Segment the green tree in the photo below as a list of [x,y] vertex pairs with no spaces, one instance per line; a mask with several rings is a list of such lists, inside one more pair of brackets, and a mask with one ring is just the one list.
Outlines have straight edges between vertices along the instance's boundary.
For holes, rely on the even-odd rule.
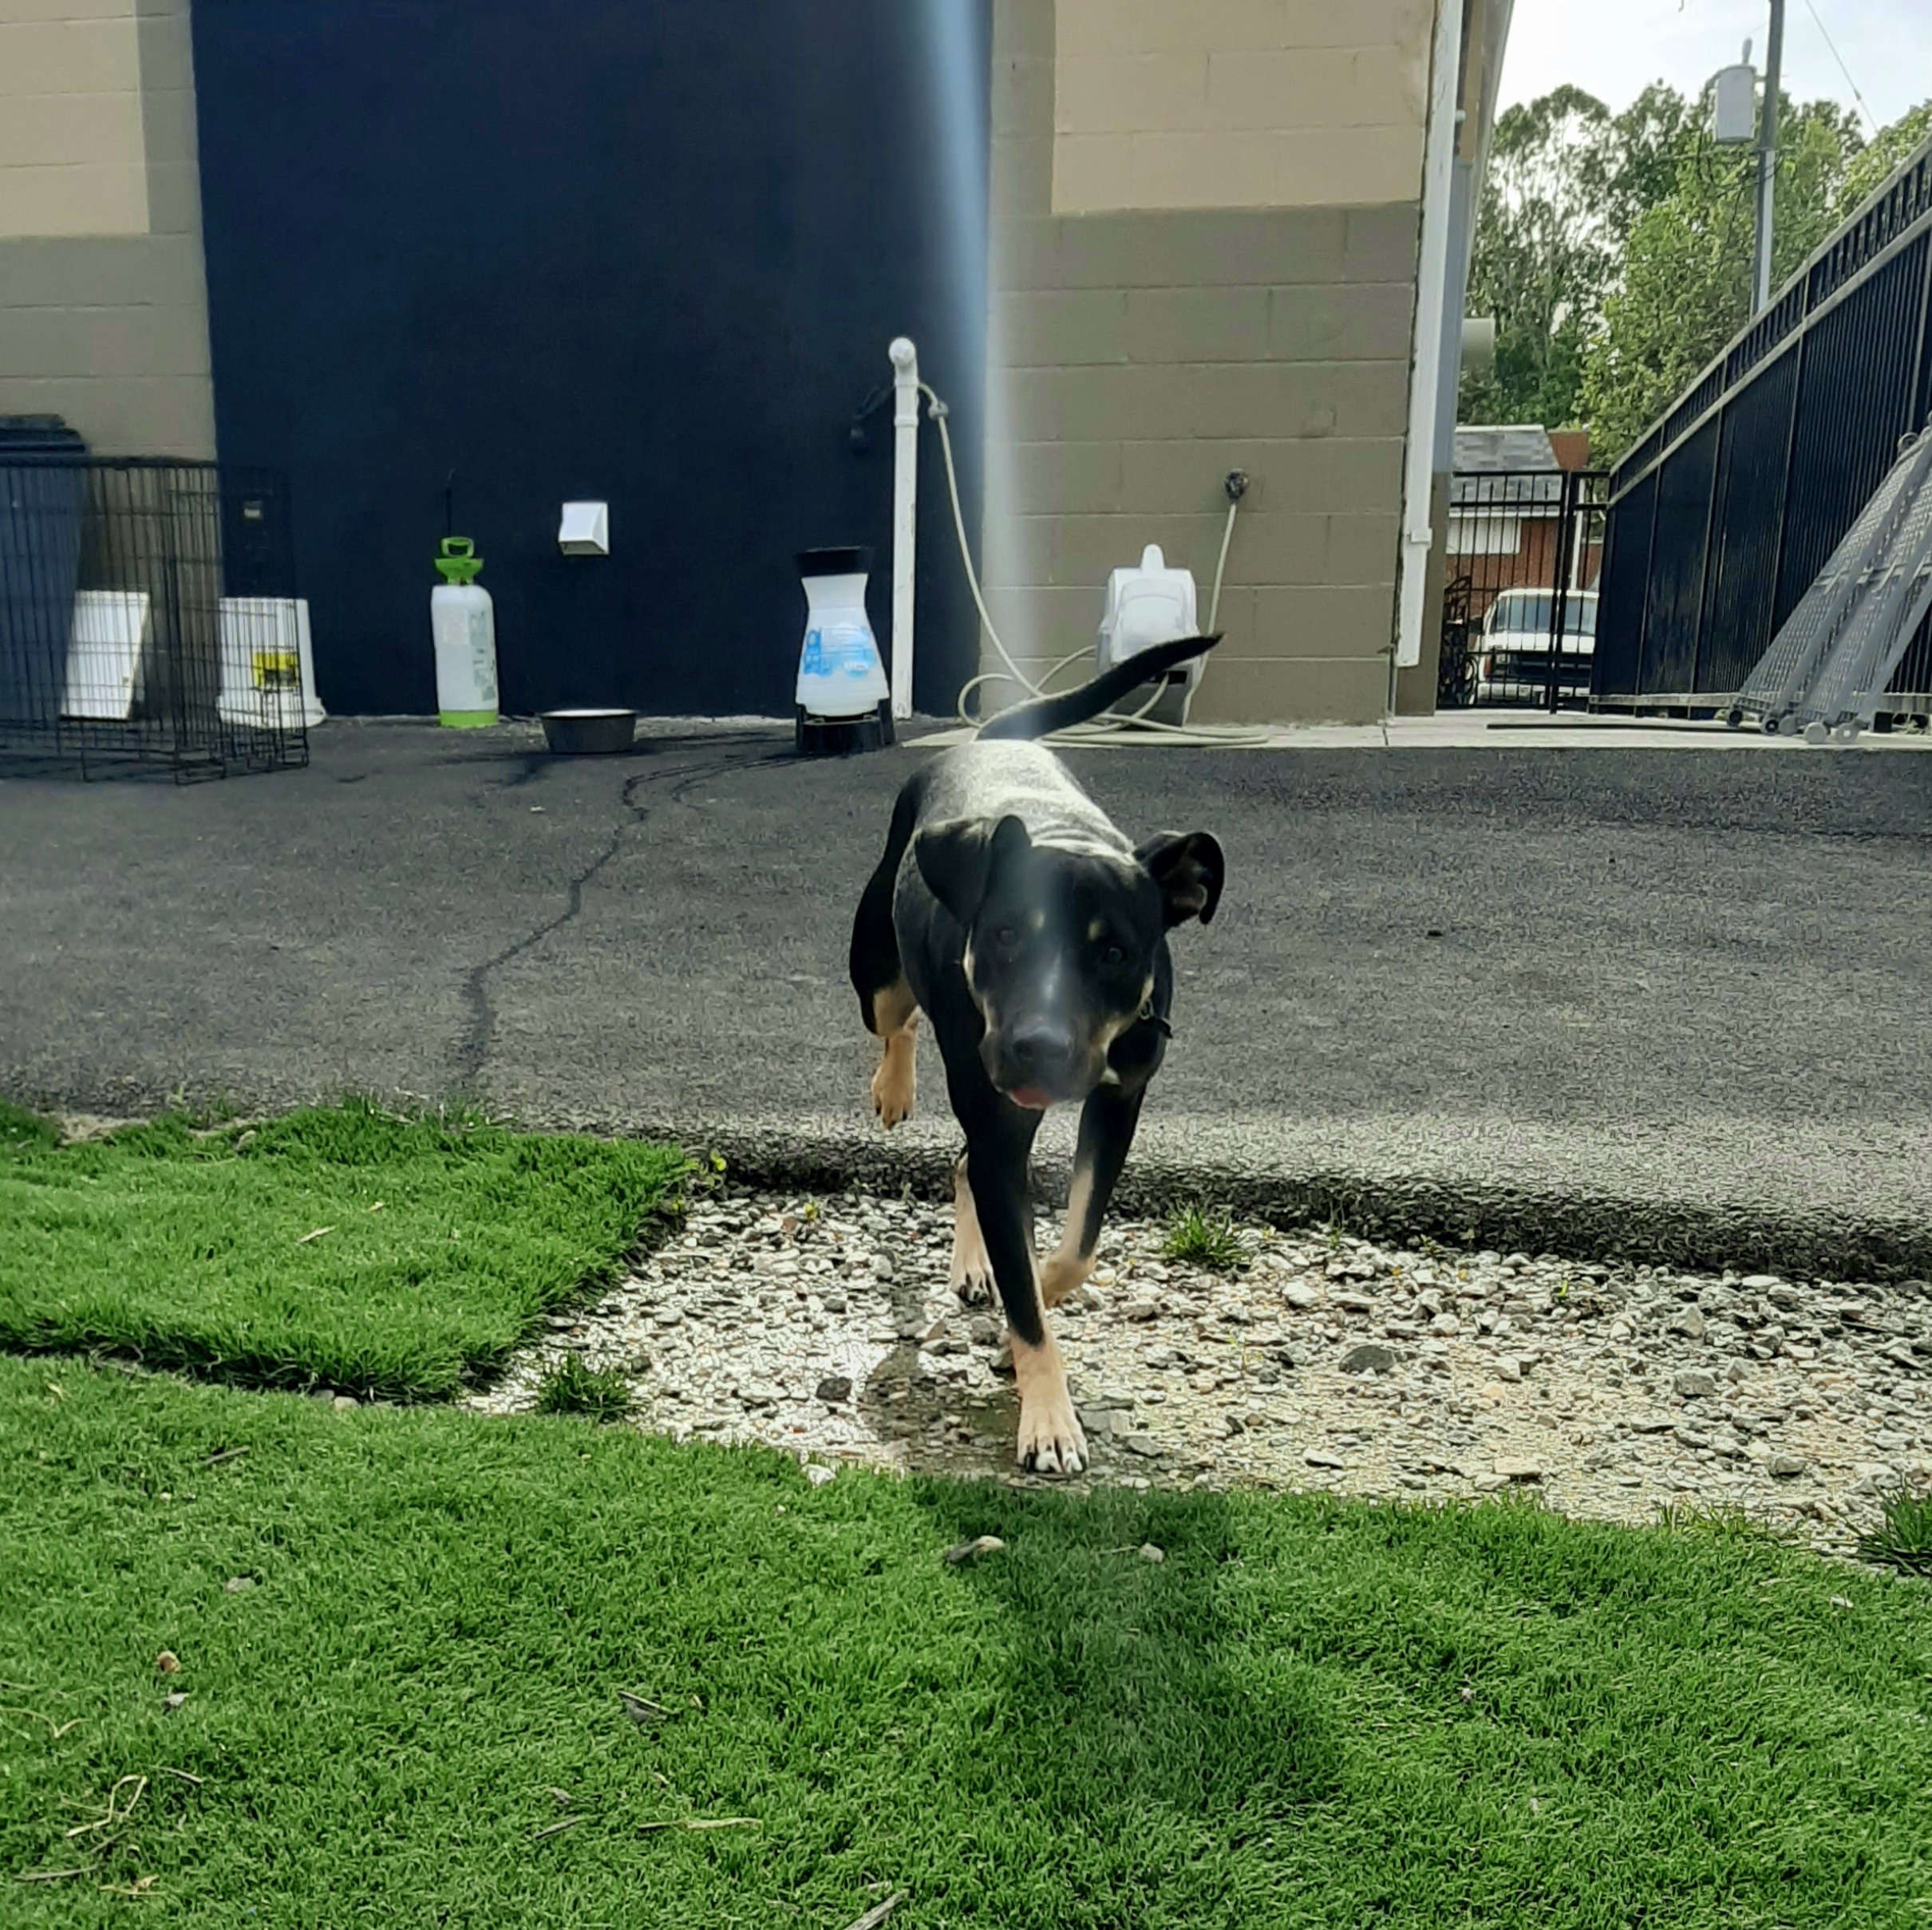
[[1586,345],[1600,319],[1602,301],[1622,262],[1624,240],[1645,210],[1674,190],[1693,108],[1683,96],[1660,81],[1649,85],[1625,111],[1615,116],[1597,98],[1571,85],[1504,111],[1495,129],[1472,261],[1467,312],[1496,318],[1497,352],[1492,369],[1464,373],[1459,418],[1467,423],[1531,421],[1553,426],[1576,420]]
[[1835,220],[1850,216],[1919,145],[1932,136],[1932,98],[1910,109],[1897,120],[1879,131],[1847,167],[1834,212]]
[[[1628,232],[1619,273],[1606,294],[1585,353],[1578,401],[1599,459],[1614,461],[1689,384],[1748,318],[1753,250],[1755,157],[1749,151],[1715,150],[1689,123],[1675,142],[1674,179],[1669,191],[1638,213]],[[1835,224],[1851,167],[1863,146],[1851,114],[1831,101],[1781,107],[1772,256],[1772,286],[1780,285],[1827,237]]]
[[1698,105],[1661,81],[1650,83],[1614,121],[1614,162],[1608,187],[1608,221],[1618,253],[1642,215],[1675,191],[1684,156],[1699,138]]
[[[1472,262],[1468,312],[1495,316],[1498,346],[1493,369],[1464,374],[1459,418],[1466,422],[1587,423],[1600,457],[1614,458],[1683,391],[1748,317],[1754,223],[1754,155],[1709,142],[1708,95],[1694,101],[1658,81],[1618,115],[1574,85],[1507,110],[1497,123]],[[1932,132],[1932,101],[1923,103],[1864,143],[1849,112],[1828,101],[1798,105],[1782,103],[1773,255],[1773,285],[1782,282]]]
[[1497,120],[1472,259],[1468,313],[1494,315],[1498,326],[1494,367],[1464,374],[1460,402],[1460,419],[1472,422],[1561,422],[1571,417],[1587,335],[1615,259],[1609,217],[1608,187],[1614,171],[1612,115],[1602,102],[1574,86],[1565,86],[1534,101],[1513,105]]

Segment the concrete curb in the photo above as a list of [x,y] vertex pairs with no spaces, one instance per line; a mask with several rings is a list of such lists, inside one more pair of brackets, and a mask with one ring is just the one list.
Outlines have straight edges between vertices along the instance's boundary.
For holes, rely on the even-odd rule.
[[[1278,1226],[1333,1223],[1361,1236],[1412,1241],[1425,1236],[1445,1245],[1720,1272],[1725,1266],[1800,1278],[1932,1281],[1932,1222],[1767,1207],[1760,1203],[1583,1192],[1547,1186],[1500,1186],[1473,1176],[1378,1173],[1331,1167],[1280,1172],[1211,1159],[1182,1162],[1154,1149],[1135,1155],[1116,1195],[1123,1210],[1151,1214],[1204,1201]],[[661,1129],[696,1151],[720,1153],[733,1178],[764,1187],[836,1191],[849,1187],[930,1198],[950,1197],[956,1149],[836,1131],[799,1135],[724,1123],[701,1134]],[[1036,1162],[1048,1201],[1064,1200],[1071,1163],[1063,1151],[1049,1149]]]

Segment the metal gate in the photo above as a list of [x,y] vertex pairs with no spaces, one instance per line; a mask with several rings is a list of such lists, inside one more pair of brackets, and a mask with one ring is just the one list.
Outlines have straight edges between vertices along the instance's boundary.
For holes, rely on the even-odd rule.
[[1606,476],[1602,472],[1549,470],[1458,472],[1452,479],[1438,693],[1438,708],[1495,705],[1556,709],[1585,707],[1590,697],[1596,628],[1597,583],[1602,553]]

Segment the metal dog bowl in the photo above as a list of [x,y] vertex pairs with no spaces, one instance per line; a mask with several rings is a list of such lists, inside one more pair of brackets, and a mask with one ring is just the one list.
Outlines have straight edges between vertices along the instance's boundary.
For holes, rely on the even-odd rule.
[[619,752],[632,748],[638,713],[630,709],[575,708],[541,712],[540,720],[549,750],[555,755],[593,755]]

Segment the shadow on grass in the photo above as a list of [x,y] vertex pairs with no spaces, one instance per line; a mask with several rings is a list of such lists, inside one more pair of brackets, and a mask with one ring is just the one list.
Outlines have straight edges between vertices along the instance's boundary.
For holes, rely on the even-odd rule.
[[[920,1482],[919,1498],[950,1544],[992,1533],[1006,1543],[1005,1549],[962,1565],[962,1583],[998,1602],[1008,1641],[1008,1678],[982,1731],[962,1743],[960,1786],[1004,1805],[1021,1801],[1059,1825],[1114,1825],[1150,1807],[1191,1818],[1222,1845],[1239,1842],[1338,1787],[1343,1754],[1338,1728],[1318,1674],[1303,1661],[1251,1641],[1229,1612],[1227,1574],[1241,1559],[1232,1512],[1224,1497],[1102,1492],[1085,1499],[980,1483]],[[1148,1544],[1162,1551],[1157,1563],[1139,1552]]]

